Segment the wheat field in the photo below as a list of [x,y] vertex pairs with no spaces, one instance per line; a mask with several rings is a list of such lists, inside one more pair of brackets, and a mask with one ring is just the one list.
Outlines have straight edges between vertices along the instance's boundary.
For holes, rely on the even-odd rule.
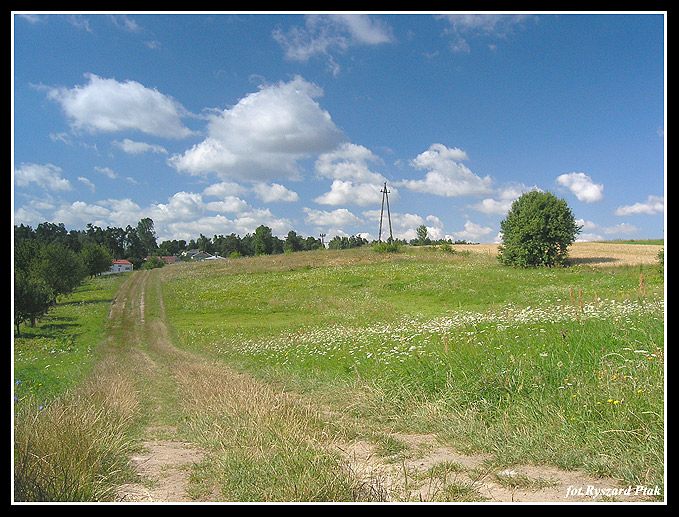
[[[576,242],[569,249],[569,258],[571,264],[582,264],[603,266],[608,265],[615,266],[647,264],[656,264],[658,260],[658,254],[664,247],[660,245],[650,244],[633,244],[601,242]],[[499,244],[472,244],[468,245],[454,245],[453,248],[458,251],[466,251],[491,255],[497,254]]]

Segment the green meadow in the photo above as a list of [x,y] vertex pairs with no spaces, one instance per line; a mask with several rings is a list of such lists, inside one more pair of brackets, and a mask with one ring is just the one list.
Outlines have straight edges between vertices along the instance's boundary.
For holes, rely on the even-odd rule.
[[[625,266],[583,264],[551,269],[516,269],[502,266],[492,254],[406,246],[396,253],[377,253],[369,247],[174,264],[157,270],[98,277],[62,299],[36,327],[24,327],[14,338],[15,495],[20,500],[115,500],[116,487],[135,478],[126,460],[147,433],[195,443],[212,453],[191,471],[192,492],[197,498],[216,493],[217,500],[370,500],[378,497],[347,473],[339,460],[323,448],[325,440],[371,441],[385,458],[398,458],[406,446],[392,436],[425,434],[462,453],[491,455],[495,466],[550,465],[613,479],[625,485],[664,486],[665,438],[664,270],[661,264]],[[444,500],[469,500],[471,485],[459,485],[444,494]]]
[[489,254],[449,253],[426,248],[406,248],[395,254],[375,254],[369,247],[355,250],[306,252],[289,255],[181,265],[163,270],[163,289],[166,313],[179,342],[192,351],[234,365],[266,381],[311,396],[367,427],[406,433],[434,432],[444,441],[468,452],[492,452],[499,461],[549,463],[565,468],[579,468],[635,483],[662,483],[664,450],[664,303],[662,270],[659,266],[583,267],[523,270],[503,267]]

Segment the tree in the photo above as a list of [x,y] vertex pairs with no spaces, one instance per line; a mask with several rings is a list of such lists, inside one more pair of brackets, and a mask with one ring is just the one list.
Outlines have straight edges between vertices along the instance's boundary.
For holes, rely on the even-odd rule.
[[82,281],[86,275],[85,269],[82,260],[80,256],[62,244],[58,243],[54,243],[43,246],[35,264],[35,276],[41,280],[51,289],[55,296],[72,292]]
[[532,191],[523,195],[514,202],[508,215],[501,223],[503,242],[499,249],[499,259],[503,264],[521,267],[530,267],[563,265],[567,257],[567,249],[574,242],[582,227],[577,225],[574,217],[566,202],[547,192]]
[[91,278],[108,270],[111,266],[111,262],[112,258],[110,254],[103,245],[92,242],[86,242],[83,246],[80,255],[86,272]]
[[428,231],[426,226],[424,225],[420,225],[417,229],[417,245],[427,245],[432,243],[428,237]]
[[43,282],[38,279],[32,278],[20,271],[15,271],[14,278],[14,320],[16,327],[17,335],[20,335],[20,324],[25,321],[29,321],[33,327],[37,319],[47,313],[55,301],[53,291]]
[[125,230],[125,258],[133,264],[135,269],[139,269],[148,255],[148,251],[143,244],[139,236],[137,229],[128,225]]
[[145,256],[153,253],[158,248],[155,234],[154,223],[151,218],[142,218],[138,223],[136,228],[138,236],[145,251]]
[[284,250],[290,252],[294,252],[301,251],[304,247],[304,243],[301,237],[300,238],[294,230],[290,230],[287,235],[284,245]]
[[55,296],[53,292],[47,285],[45,281],[40,278],[38,265],[45,246],[31,235],[26,234],[22,238],[15,240],[14,247],[14,321],[16,325],[17,335],[20,335],[19,327],[22,322],[29,321],[33,327],[37,319],[47,313],[55,300]]
[[268,226],[260,225],[255,231],[253,238],[253,250],[256,255],[269,255],[273,253],[274,241],[272,231]]
[[142,270],[148,270],[157,268],[161,268],[165,266],[165,261],[157,256],[155,256],[148,258],[141,267]]

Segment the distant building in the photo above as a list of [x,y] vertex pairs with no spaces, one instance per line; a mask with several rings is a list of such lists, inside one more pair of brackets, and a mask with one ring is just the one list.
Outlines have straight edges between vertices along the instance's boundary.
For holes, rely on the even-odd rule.
[[133,271],[133,267],[132,263],[126,260],[122,259],[114,259],[110,268],[109,271],[103,274],[109,274]]
[[209,253],[195,249],[187,251],[183,253],[183,257],[187,260],[194,260],[198,261],[209,260],[221,259],[220,255],[213,255]]

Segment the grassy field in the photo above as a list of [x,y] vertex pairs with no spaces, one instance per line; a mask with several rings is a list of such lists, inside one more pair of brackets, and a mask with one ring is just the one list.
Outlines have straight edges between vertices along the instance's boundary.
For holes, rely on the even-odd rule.
[[[353,482],[338,473],[335,457],[319,452],[328,436],[340,436],[343,442],[369,441],[384,459],[397,463],[413,453],[403,436],[428,436],[465,454],[486,454],[495,465],[533,464],[580,470],[633,485],[664,485],[664,278],[656,259],[659,245],[580,247],[574,245],[572,268],[520,270],[500,266],[491,247],[456,247],[456,253],[410,246],[395,254],[378,254],[367,248],[179,264],[157,270],[144,281],[154,288],[146,291],[147,323],[162,316],[170,340],[182,353],[150,345],[160,333],[129,328],[123,342],[135,340],[144,359],[123,370],[132,375],[142,362],[153,362],[155,374],[135,373],[139,406],[162,408],[163,428],[177,429],[182,438],[214,452],[192,472],[195,495],[217,491],[221,500],[360,500]],[[73,337],[71,351],[51,344],[62,339],[67,322],[96,330],[98,325],[58,311],[51,318],[50,343],[41,344],[40,329],[15,343],[15,394],[20,402],[29,396],[47,400],[83,379],[79,363],[90,366],[101,358],[85,335]],[[88,289],[102,290],[98,318],[108,311],[116,286],[107,280]],[[470,485],[450,484],[441,500],[469,500]],[[77,294],[62,309],[76,308]],[[225,375],[224,367],[240,372],[239,376]],[[112,337],[123,329],[109,329]]]
[[367,249],[185,265],[165,270],[163,286],[168,316],[183,345],[190,349],[237,366],[267,380],[320,399],[331,408],[340,408],[370,429],[384,427],[403,433],[435,432],[443,440],[469,452],[492,451],[505,463],[521,461],[546,462],[568,468],[578,467],[636,483],[663,480],[663,384],[664,302],[662,277],[654,265],[610,267],[578,266],[564,269],[516,270],[498,266],[493,253],[446,253],[413,247],[397,255],[377,256]]

